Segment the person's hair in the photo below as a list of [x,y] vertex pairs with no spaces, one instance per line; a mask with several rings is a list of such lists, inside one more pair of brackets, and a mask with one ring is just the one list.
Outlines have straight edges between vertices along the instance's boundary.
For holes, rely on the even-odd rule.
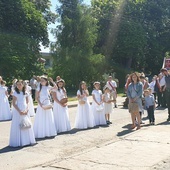
[[104,93],[108,88],[109,91],[109,89],[106,85],[103,89]]
[[13,79],[12,84],[17,84],[15,83],[19,80],[16,79]]
[[145,92],[149,92],[149,89],[145,89],[144,92],[145,94]]
[[20,94],[20,92],[18,88],[17,89],[17,84],[18,82],[22,84],[23,84],[23,86],[22,91],[25,96],[26,92],[26,89],[25,88],[24,81],[22,80],[17,80],[15,90],[17,93],[18,94]]
[[85,84],[86,86],[86,82],[85,81],[81,81],[79,85],[79,89],[82,96],[83,92],[83,90],[81,86],[83,85],[81,84]]
[[144,79],[146,78],[142,75],[141,74],[140,79]]
[[[60,91],[60,89],[64,89],[65,85],[65,81],[62,79],[58,80],[57,83],[58,91]],[[63,84],[64,85],[60,88],[59,89],[58,83],[59,83],[62,82]]]
[[6,81],[2,80],[1,83],[1,85],[6,84]]
[[126,80],[129,78],[130,74],[127,74],[125,77]]
[[131,74],[130,77],[131,82],[134,82],[132,78],[134,74],[137,78],[137,82],[141,81],[140,80],[137,72],[135,72]]
[[56,79],[57,81],[61,79],[61,77],[60,76],[56,76]]
[[[46,81],[46,86],[49,86],[49,83],[47,78],[43,77],[40,78],[43,79]],[[42,88],[42,84],[40,82],[40,88],[39,92],[40,92]]]

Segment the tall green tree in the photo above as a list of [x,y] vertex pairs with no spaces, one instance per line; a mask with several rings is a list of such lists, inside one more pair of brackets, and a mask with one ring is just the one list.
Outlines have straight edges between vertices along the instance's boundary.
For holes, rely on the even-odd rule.
[[0,57],[0,75],[4,76],[6,80],[8,78],[10,79],[14,77],[29,78],[34,74],[40,73],[41,68],[39,63],[37,63],[37,58],[41,55],[39,54],[40,46],[40,42],[47,46],[49,42],[48,38],[47,27],[47,21],[40,10],[37,10],[35,4],[27,0],[0,0],[0,50],[1,48]]
[[154,73],[160,69],[164,55],[169,49],[170,39],[168,38],[170,33],[170,24],[169,20],[170,16],[170,1],[168,0],[159,1],[159,0],[116,0],[112,1],[106,0],[92,0],[92,4],[93,14],[99,22],[98,23],[98,40],[95,47],[95,51],[99,52],[105,55],[108,62],[112,65],[118,65],[124,68],[142,71],[150,71]]
[[53,13],[50,9],[51,5],[51,1],[49,0],[29,0],[34,3],[36,7],[36,9],[42,13],[45,19],[48,23],[48,24],[53,23],[55,23],[56,19],[56,17],[57,17],[55,13]]
[[[97,36],[96,32],[97,30],[96,24],[96,20],[92,17],[91,10],[86,6],[82,4],[82,1],[76,0],[60,0],[61,5],[58,11],[60,18],[61,24],[57,28],[56,36],[57,38],[57,42],[54,47],[56,53],[54,57],[55,66],[54,67],[55,74],[59,74],[67,80],[67,86],[73,86],[78,85],[80,81],[84,80],[88,82],[92,81],[93,77],[93,72],[96,72],[95,67],[97,68],[102,63],[104,63],[104,56],[100,55],[93,55],[93,48],[95,44]],[[95,75],[97,76],[101,73],[102,67],[98,69],[98,74]],[[94,59],[97,58],[98,62]]]
[[[146,70],[148,70],[154,73],[154,74],[158,72],[161,67],[162,67],[163,57],[165,57],[165,53],[170,50],[170,38],[169,40],[170,34],[170,11],[169,9],[170,5],[170,1],[166,0],[162,1],[154,0],[148,0],[143,3],[143,25],[147,39],[146,53],[145,57],[146,65]],[[148,63],[153,63],[151,64]]]

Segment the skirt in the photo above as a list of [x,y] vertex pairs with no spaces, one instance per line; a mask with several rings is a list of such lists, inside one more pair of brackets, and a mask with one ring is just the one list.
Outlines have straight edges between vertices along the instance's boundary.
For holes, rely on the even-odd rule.
[[[12,112],[13,114],[11,125],[10,135],[9,146],[14,147],[18,147],[30,145],[34,145],[36,143],[33,129],[33,126],[29,127],[31,128],[26,129],[22,129],[20,128],[20,124],[22,120],[22,117],[14,107]],[[28,117],[29,119],[29,115],[27,115]]]
[[34,122],[34,126],[33,129],[34,127],[35,138],[39,138],[52,137],[56,136],[57,134],[55,126],[53,113],[52,109],[45,110],[39,105],[38,105],[36,113]]
[[75,128],[80,129],[84,129],[91,128],[95,126],[95,122],[93,114],[91,111],[91,107],[88,101],[87,100],[85,104],[78,104],[76,117],[75,122]]

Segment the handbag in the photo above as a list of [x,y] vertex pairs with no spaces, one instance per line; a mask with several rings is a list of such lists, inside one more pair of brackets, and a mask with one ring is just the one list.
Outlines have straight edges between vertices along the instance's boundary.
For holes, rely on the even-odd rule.
[[[53,106],[51,102],[50,99],[47,99],[43,100],[42,104],[42,108],[45,110],[53,109],[52,108]],[[48,102],[49,100],[50,102]]]
[[138,103],[132,102],[128,104],[128,108],[130,113],[138,113],[139,112],[139,108]]
[[79,104],[82,105],[86,103],[84,100],[79,100]]
[[45,110],[53,109],[51,108],[53,107],[52,104],[48,104],[50,105],[44,105],[41,107]]
[[98,112],[102,112],[104,109],[103,105],[97,105],[96,109]]
[[61,99],[60,102],[62,104],[64,104],[68,102],[68,98],[64,97],[66,98]]
[[21,129],[26,129],[31,128],[32,124],[28,116],[27,115],[23,115],[25,116],[22,116],[21,121],[19,125]]

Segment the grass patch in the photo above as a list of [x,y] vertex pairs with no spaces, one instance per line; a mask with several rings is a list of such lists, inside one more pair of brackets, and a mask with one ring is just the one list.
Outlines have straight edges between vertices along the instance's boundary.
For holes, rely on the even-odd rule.
[[[70,92],[72,93],[68,93],[68,100],[69,102],[73,101],[77,101],[78,100],[76,95],[75,97],[75,92]],[[126,94],[124,92],[124,88],[117,88],[117,95],[120,97],[126,97]],[[37,106],[38,105],[37,101],[34,101],[34,105]]]
[[77,101],[77,97],[69,97],[68,95],[68,101]]

